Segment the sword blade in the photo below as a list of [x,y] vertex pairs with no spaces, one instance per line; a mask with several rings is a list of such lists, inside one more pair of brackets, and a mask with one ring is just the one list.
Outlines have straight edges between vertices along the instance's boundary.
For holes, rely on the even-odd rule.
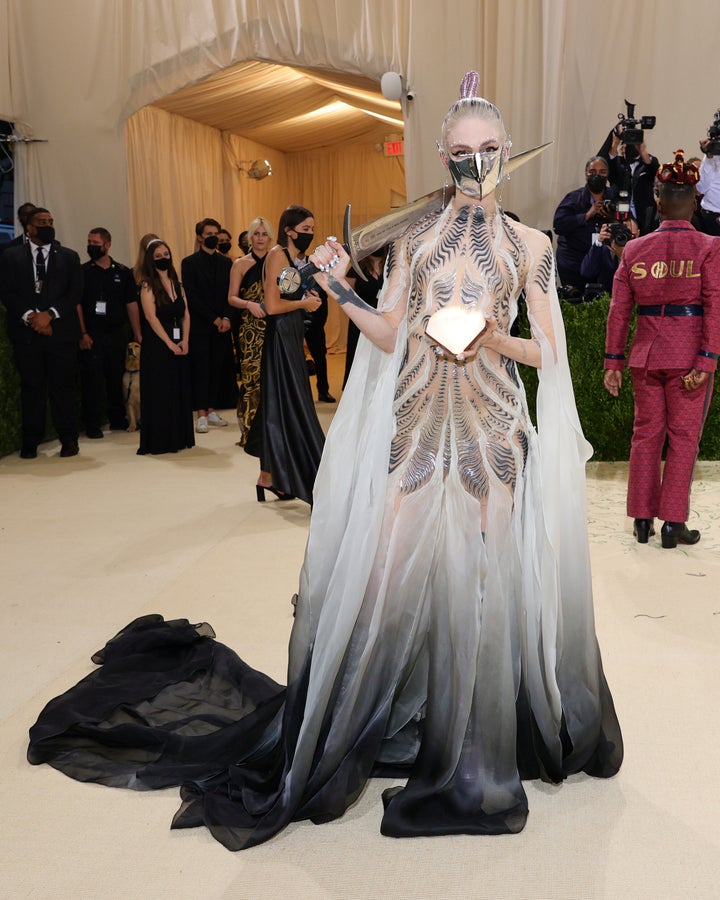
[[548,141],[534,148],[520,152],[510,157],[504,168],[505,172],[510,173],[514,171],[522,165],[534,158],[554,143],[553,141]]
[[[359,261],[381,247],[400,237],[408,228],[426,216],[441,211],[455,194],[454,186],[445,186],[360,226],[351,227],[351,203],[346,206],[344,221],[344,245],[348,251],[356,271],[361,272],[358,266]],[[505,165],[505,171],[509,174],[538,155],[554,142],[550,141],[538,146],[511,156]]]
[[[445,186],[410,203],[389,212],[367,223],[353,228],[351,224],[351,203],[346,206],[343,229],[343,244],[351,259],[353,267],[363,280],[367,280],[359,263],[365,257],[401,236],[411,226],[423,218],[443,209],[455,193],[455,186]],[[314,265],[308,263],[299,270],[289,267],[283,270],[278,279],[284,293],[291,297],[294,291],[298,297],[302,294],[303,285],[308,278],[317,271]],[[511,156],[505,165],[505,171],[509,173],[538,155],[554,142],[551,141]]]
[[439,189],[399,208],[393,210],[365,224],[351,228],[351,203],[346,206],[344,222],[344,243],[349,252],[353,265],[357,269],[358,262],[378,249],[398,238],[413,224],[428,215],[442,210],[454,194],[454,186]]

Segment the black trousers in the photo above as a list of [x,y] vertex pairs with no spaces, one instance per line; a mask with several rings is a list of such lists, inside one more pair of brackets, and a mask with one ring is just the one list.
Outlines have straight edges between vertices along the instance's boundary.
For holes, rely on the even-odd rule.
[[231,408],[235,406],[237,398],[237,386],[232,357],[232,340],[230,332],[198,333],[191,330],[189,344],[189,355],[192,379],[193,410],[216,408]]
[[92,334],[93,344],[91,350],[81,350],[79,355],[80,363],[82,410],[82,418],[86,430],[100,429],[106,411],[111,429],[125,430],[127,426],[122,381],[125,365],[126,345],[126,332],[123,325],[118,328]]
[[34,333],[26,340],[13,341],[13,352],[21,383],[22,447],[36,447],[42,440],[45,432],[46,408],[49,398],[52,421],[62,444],[78,440],[77,397],[77,345],[75,341],[60,341]]
[[581,295],[584,290],[586,280],[580,273],[580,264],[578,263],[577,268],[562,265],[558,262],[557,267],[559,282],[562,287],[573,287],[577,289]]
[[329,386],[327,373],[326,342],[324,326],[327,319],[327,301],[325,300],[323,306],[310,316],[310,320],[305,331],[305,341],[311,356],[315,364],[318,396],[323,396],[329,392]]
[[713,236],[720,236],[720,212],[708,210],[701,207],[698,211],[700,220],[702,227],[702,231],[707,234]]

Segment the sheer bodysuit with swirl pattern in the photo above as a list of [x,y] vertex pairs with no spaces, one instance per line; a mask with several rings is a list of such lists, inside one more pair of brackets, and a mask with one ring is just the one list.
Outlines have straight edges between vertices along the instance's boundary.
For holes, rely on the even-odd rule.
[[[465,207],[443,227],[429,246],[423,244],[423,230],[413,238],[421,248],[414,269],[415,283],[408,299],[408,349],[399,374],[395,402],[397,430],[392,442],[390,470],[398,480],[399,495],[412,492],[426,484],[439,464],[446,476],[452,466],[456,466],[462,486],[486,508],[491,478],[504,485],[511,496],[514,491],[517,473],[523,471],[528,445],[523,399],[514,363],[487,350],[474,363],[464,365],[435,352],[424,331],[431,314],[453,302],[468,308],[477,307],[497,321],[499,330],[507,333],[517,313],[517,300],[528,273],[529,257],[526,248],[508,220],[498,217],[487,220],[482,206]],[[412,243],[407,250],[412,257],[415,248]]]

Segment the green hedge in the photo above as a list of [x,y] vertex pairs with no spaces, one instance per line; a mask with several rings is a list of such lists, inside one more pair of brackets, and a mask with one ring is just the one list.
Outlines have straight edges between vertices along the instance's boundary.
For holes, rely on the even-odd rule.
[[[569,361],[578,412],[586,436],[594,449],[593,460],[628,460],[633,421],[633,400],[629,372],[624,372],[623,385],[618,398],[612,397],[603,386],[603,368],[606,324],[610,301],[610,296],[606,295],[588,303],[572,304],[561,300],[561,305],[567,340]],[[700,459],[720,459],[720,388],[714,394],[706,422],[700,447]],[[525,384],[532,417],[535,418],[535,396],[537,388],[537,370],[521,366],[521,376]],[[530,334],[526,317],[520,317],[521,334]]]
[[[19,377],[15,368],[11,343],[7,337],[6,324],[6,311],[4,306],[0,303],[0,457],[19,450],[21,445],[21,422]],[[46,414],[45,433],[42,440],[46,441],[57,437],[48,408]],[[78,410],[80,401],[78,388]]]
[[4,306],[0,303],[0,456],[6,455],[19,449],[21,442],[21,425],[19,387],[19,380],[14,363],[11,345],[7,336],[6,323],[6,311]]
[[[587,438],[593,446],[595,460],[628,460],[633,417],[633,403],[629,376],[625,377],[619,398],[612,398],[603,387],[603,370],[605,327],[610,299],[606,296],[592,302],[579,304],[561,303],[567,338],[569,360],[579,415]],[[5,310],[0,304],[0,456],[19,450],[21,438],[19,402],[19,384],[5,327]],[[720,391],[716,389],[706,423],[700,449],[700,457],[704,459],[720,459]],[[535,397],[537,386],[537,371],[531,368],[521,367],[533,419],[535,412]],[[526,316],[520,318],[521,333],[529,334]]]

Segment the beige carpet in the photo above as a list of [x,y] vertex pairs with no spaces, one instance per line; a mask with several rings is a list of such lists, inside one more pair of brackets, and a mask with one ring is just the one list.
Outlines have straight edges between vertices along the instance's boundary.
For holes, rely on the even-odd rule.
[[[289,598],[296,589],[309,515],[304,503],[255,502],[256,463],[237,448],[235,424],[198,437],[198,447],[173,457],[136,457],[137,436],[114,432],[101,441],[82,440],[80,457],[60,460],[57,444],[44,445],[37,461],[21,461],[16,454],[0,461],[1,647],[3,666],[1,759],[2,833],[0,888],[1,898],[363,898],[714,898],[719,896],[720,838],[716,821],[720,790],[718,754],[720,694],[720,463],[701,464],[696,477],[691,525],[702,527],[703,539],[696,547],[663,552],[656,539],[642,548],[633,541],[624,511],[626,465],[589,465],[589,513],[598,634],[625,737],[627,758],[619,776],[606,782],[578,776],[558,787],[529,782],[530,820],[522,835],[490,838],[458,837],[397,841],[380,836],[381,792],[389,783],[374,781],[344,818],[330,825],[295,824],[265,846],[237,854],[229,853],[202,830],[168,831],[178,792],[138,793],[76,783],[48,767],[31,767],[25,762],[26,733],[44,703],[91,671],[90,654],[130,619],[149,612],[211,622],[221,639],[257,667],[284,682],[287,640],[292,622]],[[341,358],[333,360],[331,389],[339,388]],[[326,426],[334,408],[317,405]]]

